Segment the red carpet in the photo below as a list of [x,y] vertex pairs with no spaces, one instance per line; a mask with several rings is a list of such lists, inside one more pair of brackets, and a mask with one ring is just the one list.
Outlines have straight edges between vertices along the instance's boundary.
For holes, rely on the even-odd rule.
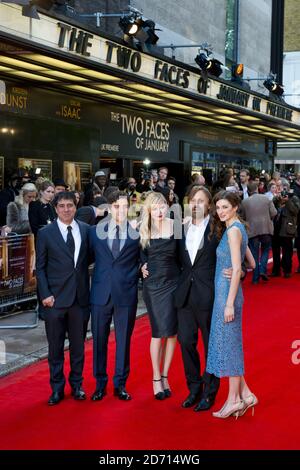
[[[180,408],[181,402],[187,394],[179,347],[176,352],[169,379],[173,390],[173,397],[162,402],[155,401],[152,395],[151,372],[149,353],[150,333],[147,316],[137,321],[132,343],[132,372],[127,386],[134,399],[125,403],[112,396],[112,387],[110,381],[109,394],[102,402],[75,402],[70,396],[68,387],[66,399],[56,407],[50,407],[46,404],[50,391],[48,383],[48,366],[46,360],[2,379],[0,385],[1,449],[153,449],[300,449],[300,436],[299,432],[300,410],[299,390],[300,380],[300,366],[292,364],[292,343],[300,338],[300,275],[295,275],[290,279],[277,278],[256,286],[250,285],[251,274],[245,282],[244,334],[246,375],[250,386],[259,398],[260,402],[253,418],[250,412],[236,421],[233,417],[222,421],[212,417],[210,412],[198,413]],[[92,342],[86,347],[85,389],[89,396],[95,388],[91,370],[92,358]],[[214,410],[223,404],[227,390],[227,381],[223,380]],[[110,356],[109,369],[111,377],[114,358],[114,342],[112,337],[110,344]]]

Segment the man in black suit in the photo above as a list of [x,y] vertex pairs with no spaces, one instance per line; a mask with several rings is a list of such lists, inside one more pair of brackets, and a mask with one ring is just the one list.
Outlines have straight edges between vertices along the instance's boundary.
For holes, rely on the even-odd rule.
[[180,343],[187,385],[190,392],[188,396],[182,404],[183,408],[189,408],[199,402],[193,410],[197,411],[208,410],[213,404],[219,388],[219,378],[206,372],[201,376],[200,356],[197,348],[199,328],[201,330],[205,353],[207,358],[211,319],[214,299],[214,281],[216,262],[216,250],[218,242],[215,236],[210,237],[209,210],[212,200],[211,194],[205,187],[195,186],[188,195],[189,206],[192,212],[192,218],[184,227],[184,235],[181,241],[180,254],[182,271],[175,297],[175,303],[178,310],[178,339]]
[[89,225],[73,220],[76,212],[76,199],[74,193],[60,192],[56,197],[54,203],[58,217],[54,222],[39,230],[37,238],[37,258],[36,267],[38,290],[41,301],[40,315],[44,318],[49,349],[48,356],[52,393],[47,404],[52,405],[58,404],[64,397],[65,376],[63,371],[64,357],[64,344],[66,332],[68,332],[71,370],[69,376],[69,381],[74,399],[83,401],[86,397],[82,388],[84,357],[84,343],[89,315],[89,284],[88,261],[89,257],[88,238]]
[[119,191],[115,191],[108,196],[111,217],[107,217],[95,227],[90,228],[90,245],[95,257],[95,262],[91,290],[91,306],[94,360],[94,376],[96,380],[96,389],[92,397],[93,401],[101,401],[106,394],[106,388],[108,380],[107,369],[107,352],[111,321],[114,320],[114,324],[116,340],[116,358],[115,373],[113,378],[114,388],[114,395],[121,400],[128,401],[131,397],[125,388],[130,368],[130,343],[136,317],[138,286],[139,258],[139,234],[127,221],[129,202],[127,193]]

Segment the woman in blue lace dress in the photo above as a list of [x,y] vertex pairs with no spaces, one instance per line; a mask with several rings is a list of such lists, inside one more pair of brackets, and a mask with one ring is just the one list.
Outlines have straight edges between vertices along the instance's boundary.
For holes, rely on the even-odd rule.
[[[244,414],[247,409],[257,404],[258,400],[248,387],[244,378],[244,363],[242,337],[242,318],[243,294],[240,282],[241,274],[241,265],[246,257],[253,268],[255,263],[248,247],[248,238],[245,226],[240,220],[237,214],[240,200],[236,193],[221,191],[214,198],[215,210],[215,215],[213,220],[212,229],[220,240],[217,250],[217,263],[215,277],[215,297],[212,318],[207,364],[207,372],[219,377],[229,377],[229,392],[226,402],[218,412],[213,413],[213,417],[226,418],[232,415],[237,416]],[[230,282],[223,274],[224,269],[232,268],[232,276]]]

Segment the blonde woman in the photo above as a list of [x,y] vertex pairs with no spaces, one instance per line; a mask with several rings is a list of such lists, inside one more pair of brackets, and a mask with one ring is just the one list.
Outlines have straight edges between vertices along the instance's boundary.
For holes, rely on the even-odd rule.
[[179,269],[176,258],[177,248],[177,243],[174,237],[174,223],[168,216],[168,206],[166,200],[162,194],[153,192],[148,195],[143,205],[140,228],[141,250],[141,257],[143,262],[142,271],[144,279],[143,288],[143,294],[150,320],[152,335],[150,346],[150,352],[153,370],[153,384],[154,398],[162,400],[171,396],[171,392],[168,381],[168,374],[176,345],[177,325],[177,313],[174,306],[173,295],[177,287],[179,273]]
[[33,183],[26,183],[21,189],[20,194],[16,196],[15,201],[8,204],[7,211],[7,218],[6,220],[7,224],[5,228],[6,233],[14,232],[18,234],[26,234],[31,232],[29,221],[28,213],[29,207],[30,202],[35,201],[37,194],[37,189]]

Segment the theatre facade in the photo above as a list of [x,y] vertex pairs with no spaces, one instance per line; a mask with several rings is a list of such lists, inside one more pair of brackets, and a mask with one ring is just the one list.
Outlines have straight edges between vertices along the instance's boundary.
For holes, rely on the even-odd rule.
[[107,169],[115,180],[131,174],[138,178],[143,170],[167,165],[172,175],[187,185],[192,172],[202,172],[210,184],[223,166],[232,166],[237,170],[245,168],[272,170],[278,141],[295,142],[300,139],[300,111],[282,102],[273,101],[264,96],[235,85],[231,82],[204,75],[197,69],[165,57],[151,55],[128,47],[118,39],[82,29],[82,25],[40,12],[40,20],[23,17],[19,6],[11,4],[0,4],[0,185],[4,183],[4,175],[18,168],[40,171],[49,178],[64,176],[72,188],[82,189],[92,173],[100,168]]

